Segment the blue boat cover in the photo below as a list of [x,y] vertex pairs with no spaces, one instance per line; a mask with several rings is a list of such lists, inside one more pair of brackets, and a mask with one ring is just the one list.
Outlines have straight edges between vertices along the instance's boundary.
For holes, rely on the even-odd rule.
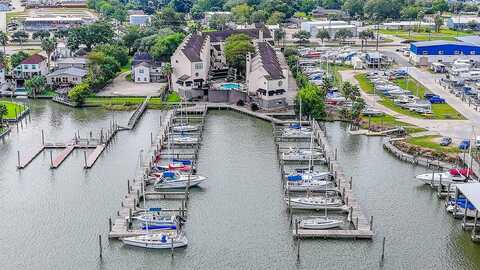
[[300,129],[301,127],[299,123],[291,123],[289,127],[295,129]]
[[[151,230],[160,229],[176,229],[176,226],[174,225],[148,225],[148,229],[153,229]],[[143,226],[142,229],[145,230],[147,229],[147,226]]]
[[189,160],[173,159],[173,162],[177,163],[181,163],[185,165],[190,165],[193,163],[191,162],[193,161]]
[[160,212],[161,210],[162,209],[158,207],[156,208],[149,208],[148,212],[149,211],[154,212]]
[[294,175],[290,175],[287,177],[288,181],[300,181],[302,180],[302,176],[298,174]]
[[166,177],[174,177],[175,175],[175,173],[170,171],[167,171],[163,173],[163,176]]
[[162,235],[161,240],[162,243],[166,243],[167,241],[167,236],[166,235]]

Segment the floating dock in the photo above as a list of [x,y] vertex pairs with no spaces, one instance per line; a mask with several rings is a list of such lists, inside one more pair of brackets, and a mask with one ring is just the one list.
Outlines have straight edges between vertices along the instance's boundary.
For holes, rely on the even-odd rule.
[[75,148],[75,145],[71,144],[73,145],[68,145],[51,163],[50,169],[51,168],[58,168],[68,156],[72,153]]

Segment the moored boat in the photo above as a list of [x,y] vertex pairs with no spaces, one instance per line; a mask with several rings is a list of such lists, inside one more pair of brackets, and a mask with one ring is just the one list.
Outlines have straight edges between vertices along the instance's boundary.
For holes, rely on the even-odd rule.
[[199,130],[199,126],[186,124],[180,124],[172,127],[172,131],[177,132],[191,132]]
[[303,176],[297,175],[295,176],[291,176],[287,177],[286,188],[287,190],[295,192],[298,191],[323,191],[328,189],[329,188],[334,187],[333,183],[330,181],[325,180],[309,179],[305,179],[301,177]]
[[286,152],[282,153],[282,159],[286,161],[309,161],[324,160],[322,152],[321,152],[317,150],[297,149],[290,149]]
[[321,196],[311,196],[308,197],[285,198],[287,205],[290,204],[290,207],[296,209],[307,209],[318,210],[326,208],[332,210],[339,210],[343,208],[343,203],[341,199],[334,197],[329,198]]
[[440,183],[440,181],[444,184],[459,182],[467,182],[472,173],[471,169],[457,169],[453,168],[446,172],[432,173],[428,173],[417,175],[416,178],[417,179],[425,183],[425,184],[429,184],[437,187]]
[[192,187],[196,186],[205,181],[208,177],[198,175],[182,174],[178,171],[167,171],[163,173],[155,183],[154,186],[155,189],[165,189],[180,188],[184,188],[188,186]]
[[321,230],[335,228],[340,226],[343,225],[344,221],[340,219],[333,218],[326,216],[321,216],[317,217],[313,217],[302,219],[299,224],[300,228],[304,229]]
[[123,243],[127,245],[146,248],[153,249],[162,249],[177,248],[187,246],[188,242],[186,236],[182,233],[177,233],[174,231],[169,232],[155,233],[143,235],[124,238],[121,239]]

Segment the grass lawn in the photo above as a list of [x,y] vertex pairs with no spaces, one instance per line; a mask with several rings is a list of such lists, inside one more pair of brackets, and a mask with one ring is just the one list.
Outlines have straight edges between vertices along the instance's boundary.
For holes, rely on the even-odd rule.
[[18,20],[24,20],[27,15],[27,13],[25,12],[7,12],[6,15],[6,23],[8,23],[14,18]]
[[[340,74],[339,71],[350,70],[352,69],[352,66],[339,64],[328,64],[328,70],[331,75],[332,73],[332,75],[334,79],[333,85],[339,88],[342,82],[342,79]],[[326,63],[322,63],[321,66],[322,69],[327,70],[327,65]]]
[[8,111],[6,116],[4,116],[4,119],[15,119],[16,117],[16,112],[18,116],[25,110],[28,108],[24,105],[20,103],[16,103],[8,101],[2,100],[0,100],[0,104],[5,104],[7,108],[7,112]]
[[[399,121],[395,118],[393,116],[384,114],[385,115],[379,116],[371,116],[370,119],[370,123],[371,125],[382,126],[386,128],[404,127],[408,133],[412,133],[426,131],[425,129],[416,126],[403,122]],[[363,127],[361,128],[368,128],[368,125],[369,117],[365,116],[362,116],[362,122],[365,124],[361,126]]]
[[417,81],[410,77],[403,79],[398,79],[394,80],[394,83],[399,86],[403,89],[412,92],[412,94],[422,99],[427,91],[425,87]]
[[[107,98],[99,97],[88,97],[90,98],[86,98],[84,104],[88,106],[100,106],[123,105],[128,106],[133,105],[137,105],[142,104],[145,99],[146,98],[138,97],[105,97]],[[160,105],[163,103],[162,102],[161,98],[157,97],[152,97],[149,101],[149,105]]]
[[180,96],[179,96],[177,92],[173,92],[169,94],[168,94],[167,98],[167,102],[180,102],[182,100]]
[[354,76],[355,78],[359,83],[361,90],[368,94],[373,94],[374,92],[374,84],[368,79],[366,74],[362,73],[363,74],[358,74]]
[[407,140],[408,143],[418,146],[431,149],[437,151],[437,152],[450,153],[458,153],[461,151],[455,146],[441,146],[438,141],[439,141],[440,136],[424,136],[420,137],[409,137]]
[[393,35],[404,39],[411,40],[419,41],[438,40],[448,40],[455,41],[457,36],[461,36],[472,35],[478,34],[478,32],[468,31],[459,31],[448,29],[441,29],[440,32],[433,32],[429,33],[425,32],[418,32],[410,31],[410,35],[408,30],[394,30],[380,29],[380,33],[384,34]]

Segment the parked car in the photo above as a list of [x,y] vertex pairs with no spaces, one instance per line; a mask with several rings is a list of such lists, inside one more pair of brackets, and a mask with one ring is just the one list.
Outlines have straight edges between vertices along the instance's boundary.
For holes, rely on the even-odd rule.
[[438,96],[434,96],[434,97],[429,98],[431,99],[427,99],[431,102],[429,103],[436,104],[441,104],[446,102],[445,99],[442,98]]
[[465,150],[469,149],[470,145],[470,141],[467,139],[464,140],[460,143],[458,148],[461,150]]
[[452,143],[452,139],[449,137],[443,137],[442,139],[441,137],[440,145],[443,146],[447,146],[451,144]]
[[438,95],[431,93],[426,93],[424,96],[425,99],[429,99],[433,97],[438,97]]

